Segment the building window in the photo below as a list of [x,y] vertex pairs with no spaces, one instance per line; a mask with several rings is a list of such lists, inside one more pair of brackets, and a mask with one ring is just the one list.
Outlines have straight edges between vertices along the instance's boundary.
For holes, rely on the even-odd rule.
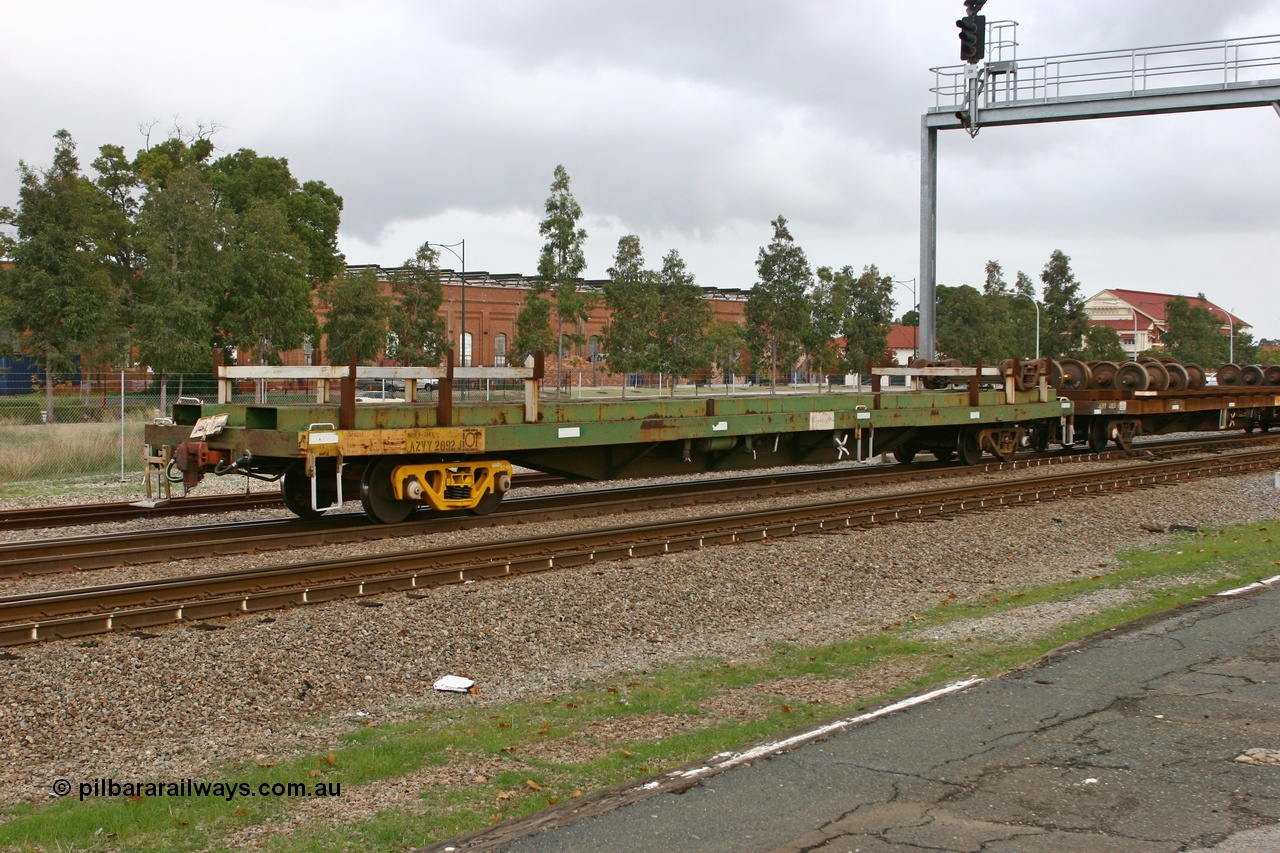
[[501,367],[507,366],[507,338],[505,334],[497,334],[494,339],[494,366]]
[[600,337],[594,335],[589,338],[589,359],[591,363],[599,363],[600,359]]
[[468,367],[472,366],[472,334],[468,332],[462,335],[462,362],[460,366],[464,367]]

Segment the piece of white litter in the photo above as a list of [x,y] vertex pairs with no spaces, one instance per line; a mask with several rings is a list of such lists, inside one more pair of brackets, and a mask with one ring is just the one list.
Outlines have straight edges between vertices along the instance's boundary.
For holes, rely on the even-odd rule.
[[466,693],[475,683],[472,679],[451,675],[446,675],[437,680],[433,686],[435,690],[440,691]]
[[1080,784],[1097,784],[1099,779],[1090,777],[1083,780]]

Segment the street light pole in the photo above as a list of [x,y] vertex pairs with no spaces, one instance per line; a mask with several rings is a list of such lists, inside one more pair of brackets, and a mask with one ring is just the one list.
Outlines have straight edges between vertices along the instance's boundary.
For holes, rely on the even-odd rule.
[[[466,334],[466,283],[465,238],[454,244],[430,243],[426,245],[435,247],[447,249],[460,260],[461,268],[461,309],[460,334],[461,366],[468,367],[470,354]],[[461,399],[465,401],[466,397],[466,385],[464,380],[461,389]]]
[[917,312],[915,327],[913,351],[913,357],[918,357],[919,349],[920,318],[918,301],[916,297],[916,288],[917,280],[914,278],[910,280],[896,280],[892,283],[905,287],[910,283],[910,290],[912,297],[913,310]]
[[1229,363],[1234,363],[1234,334],[1233,313],[1224,311],[1227,315],[1229,323]]
[[1040,307],[1038,301],[1032,296],[1024,293],[1020,293],[1016,295],[1032,300],[1036,314],[1036,338],[1035,357],[1038,362],[1040,359]]

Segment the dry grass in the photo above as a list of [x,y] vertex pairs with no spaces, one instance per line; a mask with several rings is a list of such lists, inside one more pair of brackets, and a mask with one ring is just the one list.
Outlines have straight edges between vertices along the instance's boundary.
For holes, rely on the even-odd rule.
[[[119,472],[121,456],[121,425],[117,423],[98,423],[15,425],[0,424],[0,485],[78,475]],[[145,419],[136,417],[126,420],[124,432],[124,458],[127,471],[141,471],[141,451]]]

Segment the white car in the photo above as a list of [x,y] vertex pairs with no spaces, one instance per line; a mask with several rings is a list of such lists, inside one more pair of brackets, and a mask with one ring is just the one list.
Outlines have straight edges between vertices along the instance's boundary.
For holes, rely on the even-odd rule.
[[396,397],[393,392],[372,390],[358,392],[355,398],[356,403],[397,403],[404,402],[402,398]]

